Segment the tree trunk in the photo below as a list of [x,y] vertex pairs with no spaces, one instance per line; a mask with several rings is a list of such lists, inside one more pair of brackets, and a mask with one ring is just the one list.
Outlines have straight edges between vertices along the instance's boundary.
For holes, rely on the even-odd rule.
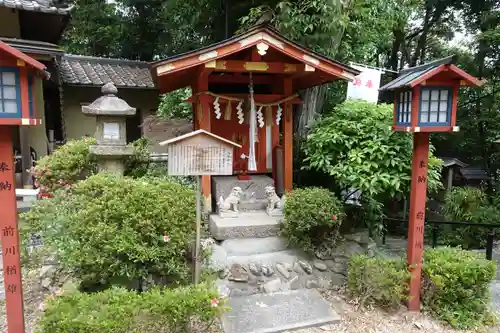
[[410,63],[410,67],[413,67],[417,65],[417,62],[419,59],[421,64],[424,60],[425,56],[425,50],[427,41],[427,37],[430,27],[430,20],[432,8],[427,5],[423,25],[423,29],[416,46],[415,51]]
[[398,53],[401,49],[401,47],[404,42],[404,32],[398,29],[394,29],[393,31],[394,39],[392,46],[390,61],[390,66],[393,71],[398,71],[399,69],[398,62],[399,58],[398,57]]

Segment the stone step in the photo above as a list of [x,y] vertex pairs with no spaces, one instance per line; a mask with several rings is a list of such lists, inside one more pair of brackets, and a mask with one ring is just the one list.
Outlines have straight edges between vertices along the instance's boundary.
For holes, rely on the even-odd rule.
[[272,252],[282,251],[287,249],[286,243],[286,239],[282,237],[278,236],[271,236],[273,237],[257,238],[251,238],[229,239],[222,241],[220,245],[226,252],[228,256],[242,256]]
[[213,237],[217,240],[222,240],[240,238],[261,238],[275,236],[279,234],[282,217],[273,217],[268,215],[263,211],[256,211],[254,212],[240,212],[236,218],[222,218],[216,214],[211,214],[209,221],[209,229]]
[[272,266],[279,262],[288,264],[292,265],[298,260],[306,260],[306,255],[302,252],[298,250],[292,249],[287,250],[248,255],[228,255],[227,259],[227,263],[229,266],[233,264],[247,265],[250,263],[256,263],[256,264]]
[[222,328],[225,333],[272,333],[309,327],[320,326],[327,324],[335,324],[340,322],[340,316],[334,311],[331,308],[317,290],[311,289],[309,290],[299,290],[280,292],[269,294],[257,294],[249,296],[233,297],[229,298],[227,305],[231,308],[231,311],[225,313],[222,317]]

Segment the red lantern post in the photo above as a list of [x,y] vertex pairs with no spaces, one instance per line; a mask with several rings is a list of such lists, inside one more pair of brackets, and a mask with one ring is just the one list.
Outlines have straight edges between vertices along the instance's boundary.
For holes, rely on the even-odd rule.
[[429,133],[434,132],[457,132],[456,119],[458,92],[460,86],[481,86],[482,82],[453,65],[455,57],[448,57],[433,62],[401,71],[399,77],[381,88],[380,90],[395,91],[394,106],[394,121],[393,130],[413,133],[412,170],[408,232],[407,262],[412,274],[409,288],[410,298],[408,305],[410,311],[420,311],[420,296],[422,261],[422,254],[424,246],[424,235],[426,204],[428,173]]
[[19,236],[17,218],[17,208],[15,190],[13,145],[11,135],[11,128],[4,126],[0,126],[0,203],[0,216],[2,216],[0,224],[3,263],[4,281],[7,309],[7,317],[8,333],[24,332],[22,285],[20,258]]
[[25,331],[24,324],[22,282],[20,255],[20,246],[17,216],[17,207],[15,189],[15,172],[13,150],[12,129],[18,126],[41,125],[41,120],[35,118],[36,104],[34,89],[35,76],[46,76],[45,65],[37,61],[16,49],[0,41],[0,88],[11,91],[9,95],[2,94],[0,101],[0,159],[0,236],[2,251],[7,320],[7,333],[21,333]]

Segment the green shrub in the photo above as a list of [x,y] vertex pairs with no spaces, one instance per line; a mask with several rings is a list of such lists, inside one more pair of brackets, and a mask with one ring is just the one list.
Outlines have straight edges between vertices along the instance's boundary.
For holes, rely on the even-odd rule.
[[124,175],[135,178],[139,178],[145,176],[148,170],[150,163],[150,150],[152,142],[147,137],[142,137],[128,145],[134,147],[134,154],[125,160],[125,168]]
[[[454,221],[463,221],[475,223],[498,223],[498,216],[500,216],[500,210],[488,202],[486,194],[482,191],[478,189],[469,187],[453,188],[445,197],[445,203],[442,209],[446,219]],[[441,232],[440,243],[444,245],[453,246],[459,246],[466,249],[475,248],[481,248],[486,246],[487,237],[489,232],[488,228],[477,227],[472,225],[467,227],[459,226],[452,226],[444,227]]]
[[36,166],[31,170],[42,192],[52,192],[58,189],[70,186],[89,175],[95,173],[96,169],[96,164],[94,159],[89,152],[89,146],[95,144],[95,139],[89,138],[85,138],[80,140],[72,140],[55,150],[53,154],[44,157],[38,161]]
[[[102,292],[90,294],[78,292],[62,296],[47,302],[46,310],[38,323],[38,333],[162,333],[185,332],[185,328],[190,319],[195,318],[197,322],[208,328],[221,313],[225,309],[223,300],[219,299],[217,292],[205,285],[206,284],[165,290],[156,289],[142,293],[133,292],[118,288],[113,288]],[[217,306],[211,305],[217,300]]]
[[338,229],[344,217],[343,206],[337,197],[331,192],[326,189],[311,187],[310,188],[296,189],[288,194],[285,201],[284,216],[283,234],[287,237],[290,244],[299,246],[309,252],[329,238],[336,235]]
[[425,251],[423,269],[424,282],[422,287],[423,303],[432,314],[445,321],[454,327],[462,329],[468,329],[478,326],[491,323],[493,318],[490,311],[490,283],[495,278],[496,266],[494,262],[479,258],[479,254],[455,248],[439,248]]
[[[185,252],[193,234],[195,223],[195,197],[193,191],[177,183],[165,182],[158,179],[133,179],[106,173],[100,173],[76,184],[69,190],[56,192],[53,199],[40,201],[27,213],[23,217],[29,232],[40,234],[47,245],[55,250],[62,265],[83,280],[105,284],[110,283],[115,279],[135,280],[153,275],[168,279],[185,280],[189,271]],[[164,236],[168,236],[168,240],[164,240]]]
[[363,255],[353,255],[350,260],[348,270],[348,290],[351,295],[360,298],[361,304],[372,304],[387,308],[394,308],[400,305],[402,301],[408,299],[407,293],[408,285],[410,278],[410,272],[406,269],[406,264],[404,260],[391,260],[377,257],[373,258],[369,258]]

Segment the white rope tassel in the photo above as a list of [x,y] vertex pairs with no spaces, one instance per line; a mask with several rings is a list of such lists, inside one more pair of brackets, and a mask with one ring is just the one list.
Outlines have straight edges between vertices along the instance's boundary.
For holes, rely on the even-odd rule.
[[257,117],[260,129],[261,128],[265,127],[264,126],[264,118],[262,110],[263,108],[264,107],[260,106],[257,112]]
[[241,100],[236,107],[237,111],[237,116],[239,124],[243,124],[244,122],[244,115],[242,107],[243,102]]
[[221,111],[219,101],[219,97],[216,97],[215,101],[213,103],[214,108],[216,116],[216,119],[220,119],[222,114],[221,115]]
[[279,106],[278,104],[276,119],[276,124],[279,125],[282,117],[282,111],[283,111],[280,104]]
[[252,73],[250,73],[250,82],[249,86],[250,98],[251,105],[249,127],[250,127],[249,132],[249,145],[248,168],[249,171],[257,171],[255,152],[255,148],[256,122],[256,115],[254,95],[253,86],[253,80]]

